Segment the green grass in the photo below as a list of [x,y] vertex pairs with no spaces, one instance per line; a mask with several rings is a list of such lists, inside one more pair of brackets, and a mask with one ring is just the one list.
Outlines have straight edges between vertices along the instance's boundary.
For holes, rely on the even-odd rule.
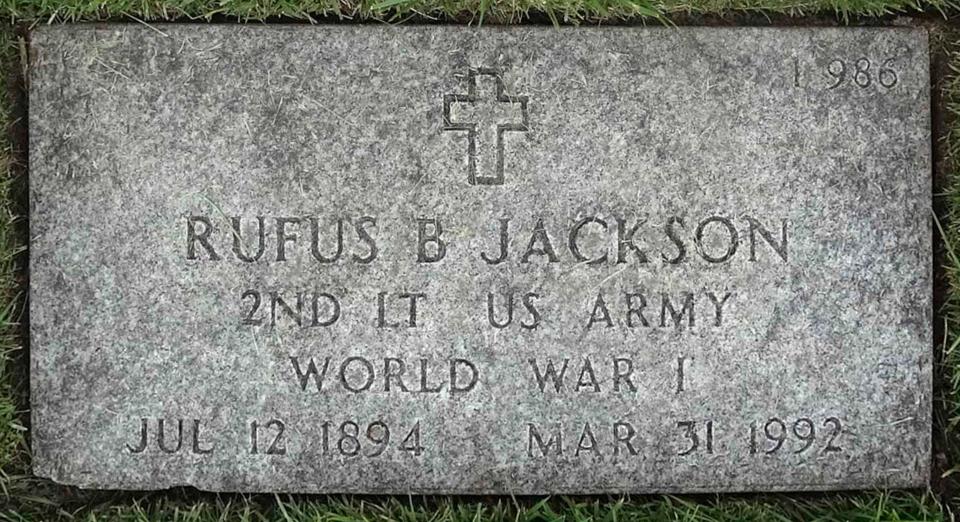
[[[25,444],[26,430],[24,425],[26,400],[25,357],[21,350],[19,315],[23,307],[22,281],[25,276],[21,268],[25,242],[18,235],[17,229],[18,217],[16,186],[18,182],[16,159],[19,155],[14,152],[12,141],[9,137],[0,142],[0,499],[23,493],[21,475],[27,472],[29,460]],[[5,31],[0,34],[0,69],[10,72],[17,62],[16,47],[9,31]],[[0,96],[0,120],[5,128],[12,128],[15,121],[12,111],[12,101],[10,96]]]
[[[647,496],[634,498],[464,499],[438,497],[426,498],[313,497],[217,495],[181,490],[145,494],[83,491],[63,487],[30,476],[26,426],[27,418],[26,361],[20,324],[25,292],[24,226],[20,215],[25,208],[23,156],[8,131],[0,141],[0,521],[68,519],[92,521],[322,521],[339,522],[348,520],[466,522],[492,520],[537,521],[543,520],[598,521],[661,520],[665,521],[778,520],[865,521],[952,520],[960,503],[960,239],[960,51],[949,56],[954,69],[936,87],[942,91],[945,121],[940,138],[947,183],[937,202],[943,210],[936,222],[944,237],[944,269],[949,289],[939,316],[948,335],[937,355],[936,440],[935,467],[943,471],[929,492],[868,492],[792,495]],[[24,45],[14,34],[13,25],[88,20],[226,20],[255,21],[277,17],[310,21],[323,16],[401,21],[413,16],[476,23],[481,21],[518,22],[533,16],[559,23],[588,23],[621,19],[669,22],[686,16],[748,14],[801,16],[811,14],[842,21],[903,13],[921,16],[930,24],[944,27],[943,14],[960,15],[956,0],[364,0],[0,0],[0,13],[10,24],[0,32],[0,69],[11,77],[23,67]],[[960,37],[939,29],[934,32],[934,51],[946,53],[960,48]],[[7,128],[22,128],[13,111],[12,95],[0,96],[0,123]]]
[[[947,121],[944,135],[940,137],[947,173],[947,187],[938,202],[943,208],[943,216],[938,216],[935,221],[943,242],[943,265],[947,286],[947,290],[942,311],[944,330],[947,334],[939,354],[940,390],[935,408],[937,423],[945,435],[943,451],[948,462],[944,474],[957,496],[956,486],[960,481],[960,51],[952,50],[949,60],[951,72],[942,84],[944,99],[944,110]],[[952,42],[954,50],[958,47],[958,42]],[[960,505],[955,496],[953,504]]]
[[111,19],[164,20],[177,19],[208,20],[216,16],[245,21],[257,21],[272,17],[311,20],[324,16],[401,20],[410,15],[432,18],[437,17],[476,22],[486,20],[517,22],[529,17],[533,13],[542,13],[555,22],[571,23],[626,18],[645,17],[668,20],[679,15],[716,15],[740,12],[795,15],[833,13],[844,19],[852,17],[875,17],[898,13],[925,11],[945,13],[956,8],[957,0],[498,0],[190,0],[0,0],[0,14],[12,22],[24,21],[39,22]]
[[[233,520],[250,520],[329,521],[350,520],[451,521],[512,520],[518,522],[564,519],[574,521],[588,520],[603,521],[638,520],[686,520],[693,521],[738,520],[769,521],[807,519],[834,520],[939,520],[940,514],[933,503],[925,503],[923,497],[895,497],[878,495],[870,497],[816,502],[762,500],[714,502],[696,502],[670,497],[642,502],[630,502],[623,499],[581,501],[568,499],[544,500],[525,505],[509,501],[457,503],[449,499],[420,507],[400,500],[367,503],[357,499],[334,499],[328,502],[287,502],[279,499],[268,505],[247,503],[190,505],[179,520],[209,521],[224,515]],[[107,515],[124,520],[158,520],[170,515],[170,504],[162,505],[153,511],[143,506],[117,509]],[[832,503],[828,512],[823,509],[826,503]]]
[[784,495],[684,498],[664,496],[633,500],[624,498],[594,499],[559,498],[534,500],[496,499],[482,501],[445,498],[406,498],[366,499],[358,497],[294,498],[274,496],[226,497],[168,494],[141,498],[109,496],[96,498],[92,509],[82,503],[94,497],[81,497],[56,508],[42,503],[0,512],[0,520],[43,520],[55,513],[65,518],[92,521],[110,520],[127,521],[169,521],[192,522],[235,521],[342,522],[346,521],[471,522],[508,520],[518,522],[550,521],[555,520],[612,522],[638,520],[707,522],[720,521],[747,521],[768,522],[796,520],[843,521],[937,521],[946,519],[941,506],[930,494],[888,493],[873,493],[820,495],[815,498],[799,499]]

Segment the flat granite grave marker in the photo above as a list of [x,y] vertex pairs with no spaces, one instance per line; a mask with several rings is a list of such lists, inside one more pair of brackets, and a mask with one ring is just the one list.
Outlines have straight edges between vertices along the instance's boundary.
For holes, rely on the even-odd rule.
[[931,158],[927,35],[918,29],[611,28],[358,26],[83,25],[39,28],[32,34],[30,82],[30,278],[32,441],[35,474],[88,488],[151,489],[190,484],[206,490],[395,493],[554,493],[785,490],[923,486],[931,469]]

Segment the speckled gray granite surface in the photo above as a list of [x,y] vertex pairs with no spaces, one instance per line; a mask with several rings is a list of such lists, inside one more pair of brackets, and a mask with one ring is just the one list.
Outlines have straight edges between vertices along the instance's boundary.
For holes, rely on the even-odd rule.
[[931,387],[931,173],[927,35],[914,29],[467,28],[463,27],[133,25],[38,27],[30,43],[30,283],[32,438],[36,474],[88,488],[150,489],[181,485],[224,491],[514,493],[793,490],[922,486],[930,471]]

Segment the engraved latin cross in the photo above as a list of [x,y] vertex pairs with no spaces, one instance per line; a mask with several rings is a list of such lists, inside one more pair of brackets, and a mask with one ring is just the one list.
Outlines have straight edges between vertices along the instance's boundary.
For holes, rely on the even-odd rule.
[[504,134],[508,132],[527,132],[529,127],[527,106],[528,96],[506,94],[501,70],[491,68],[470,68],[467,77],[467,94],[445,94],[443,98],[443,131],[466,131],[468,140],[467,160],[468,164],[468,182],[472,185],[502,185],[504,181]]

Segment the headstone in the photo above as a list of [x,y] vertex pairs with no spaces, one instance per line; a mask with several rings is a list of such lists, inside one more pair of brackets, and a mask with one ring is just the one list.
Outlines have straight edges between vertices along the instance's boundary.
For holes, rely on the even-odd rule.
[[931,158],[927,35],[920,29],[623,28],[138,25],[40,27],[31,38],[30,102],[32,443],[35,474],[87,488],[153,489],[181,485],[225,491],[512,494],[846,489],[923,486],[931,470]]

